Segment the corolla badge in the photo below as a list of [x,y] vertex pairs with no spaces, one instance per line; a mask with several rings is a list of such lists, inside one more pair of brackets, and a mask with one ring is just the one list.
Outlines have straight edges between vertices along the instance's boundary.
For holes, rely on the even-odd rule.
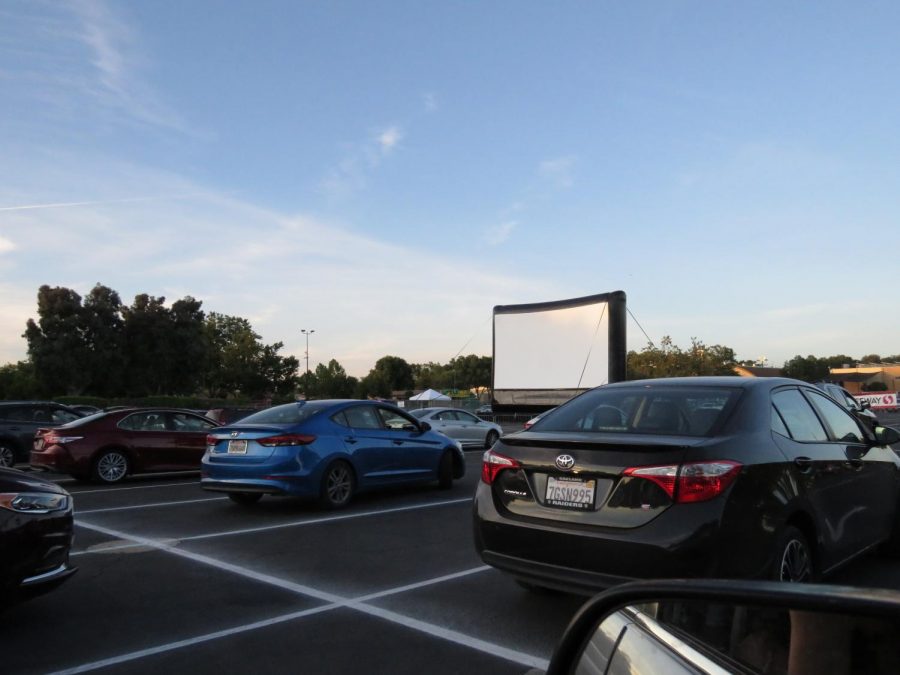
[[571,470],[574,466],[575,462],[574,458],[570,455],[566,454],[562,454],[557,457],[555,461],[557,467],[563,470]]

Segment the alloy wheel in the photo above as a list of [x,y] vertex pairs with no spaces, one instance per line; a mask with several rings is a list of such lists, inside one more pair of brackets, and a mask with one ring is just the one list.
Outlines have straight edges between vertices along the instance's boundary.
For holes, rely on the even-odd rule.
[[342,464],[338,464],[329,470],[326,480],[326,491],[329,502],[336,505],[342,504],[349,499],[352,488],[352,477],[346,466]]
[[790,539],[785,546],[782,554],[779,577],[781,581],[794,582],[805,582],[810,580],[812,572],[812,567],[810,555],[805,542],[797,539]]
[[0,467],[12,467],[15,461],[13,450],[9,447],[4,445],[0,447]]
[[127,460],[125,456],[118,452],[106,452],[99,460],[97,466],[97,473],[104,482],[112,483],[121,480],[125,475],[127,471]]

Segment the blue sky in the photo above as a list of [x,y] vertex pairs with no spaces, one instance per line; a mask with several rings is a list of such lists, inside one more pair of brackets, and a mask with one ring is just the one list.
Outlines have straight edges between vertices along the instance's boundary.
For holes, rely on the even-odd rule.
[[[24,323],[36,314],[37,287],[62,284],[86,294],[97,281],[116,289],[127,303],[138,293],[202,299],[206,310],[248,317],[266,342],[284,341],[286,352],[303,356],[302,328],[314,328],[310,364],[336,357],[353,375],[365,374],[379,356],[392,353],[414,361],[447,361],[458,352],[491,353],[491,306],[625,290],[630,308],[654,341],[667,334],[684,346],[692,337],[733,347],[741,358],[767,357],[776,366],[797,353],[898,354],[897,261],[900,254],[900,7],[895,3],[815,3],[603,2],[150,2],[5,0],[0,12],[0,364],[25,357]],[[628,346],[639,350],[647,341],[632,321]]]

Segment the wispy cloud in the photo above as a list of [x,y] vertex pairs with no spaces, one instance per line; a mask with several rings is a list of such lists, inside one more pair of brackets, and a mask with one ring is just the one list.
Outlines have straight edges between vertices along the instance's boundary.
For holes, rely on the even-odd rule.
[[0,206],[0,212],[25,211],[39,209],[48,209],[116,204],[165,200],[174,200],[202,196],[207,193],[194,193],[189,194],[162,196],[154,196],[104,200],[79,201],[75,202],[63,202],[36,204],[9,206]]
[[104,0],[71,0],[64,3],[26,3],[17,11],[0,12],[0,77],[16,96],[39,101],[47,108],[62,114],[73,124],[89,122],[109,124],[143,125],[195,134],[181,115],[165,102],[148,77],[152,71],[153,61],[144,51],[139,32],[129,17],[127,4],[113,8]]
[[546,160],[541,162],[538,168],[539,175],[551,182],[555,186],[561,188],[569,188],[573,186],[574,182],[573,172],[576,162],[576,158],[572,156],[566,156]]
[[506,221],[497,225],[488,228],[483,238],[486,243],[493,246],[499,245],[507,241],[517,225],[517,221]]
[[422,98],[423,102],[426,112],[435,112],[439,107],[438,99],[436,94],[431,92],[426,92]]
[[345,155],[336,165],[329,169],[319,184],[320,190],[329,196],[336,198],[345,197],[366,187],[368,176],[379,167],[386,158],[393,153],[404,137],[403,129],[397,125],[392,125],[376,132],[368,139],[358,144],[345,146]]
[[0,254],[8,253],[16,249],[16,245],[10,240],[0,235]]
[[401,130],[396,126],[392,126],[381,132],[377,137],[377,141],[383,154],[386,155],[390,153],[403,137]]

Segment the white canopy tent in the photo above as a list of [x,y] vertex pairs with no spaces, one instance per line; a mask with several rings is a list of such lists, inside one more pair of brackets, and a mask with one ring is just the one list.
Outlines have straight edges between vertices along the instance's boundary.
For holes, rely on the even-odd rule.
[[430,388],[421,393],[410,397],[409,401],[450,401],[452,398]]

